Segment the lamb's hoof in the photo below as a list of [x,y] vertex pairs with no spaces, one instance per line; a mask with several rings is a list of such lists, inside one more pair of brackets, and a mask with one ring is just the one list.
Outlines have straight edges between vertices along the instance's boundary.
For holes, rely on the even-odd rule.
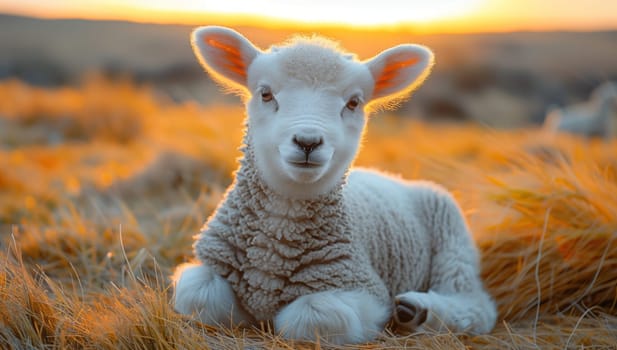
[[411,331],[417,328],[423,324],[427,319],[428,314],[428,310],[424,308],[418,307],[398,298],[397,297],[394,316],[395,322],[398,327],[406,330]]

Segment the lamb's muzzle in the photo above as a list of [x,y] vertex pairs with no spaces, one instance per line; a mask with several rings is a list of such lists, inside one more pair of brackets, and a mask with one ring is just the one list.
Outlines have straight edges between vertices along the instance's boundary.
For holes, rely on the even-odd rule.
[[311,152],[323,144],[323,137],[316,135],[304,134],[302,135],[294,135],[292,140],[294,144],[296,144],[305,154],[307,158],[308,163],[308,158]]

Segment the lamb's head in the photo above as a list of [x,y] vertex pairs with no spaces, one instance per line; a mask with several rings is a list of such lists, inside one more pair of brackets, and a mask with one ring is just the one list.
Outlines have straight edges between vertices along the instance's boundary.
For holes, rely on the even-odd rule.
[[223,27],[201,27],[193,33],[192,41],[195,52],[201,63],[212,76],[225,86],[240,92],[246,97],[248,116],[246,141],[248,151],[252,152],[259,175],[270,188],[283,195],[299,198],[308,198],[325,194],[340,183],[356,155],[366,120],[365,111],[367,105],[383,104],[405,96],[427,76],[432,62],[432,53],[425,47],[414,45],[402,45],[389,49],[366,61],[360,62],[352,55],[342,53],[333,42],[322,38],[298,38],[285,45],[262,51],[237,32]]

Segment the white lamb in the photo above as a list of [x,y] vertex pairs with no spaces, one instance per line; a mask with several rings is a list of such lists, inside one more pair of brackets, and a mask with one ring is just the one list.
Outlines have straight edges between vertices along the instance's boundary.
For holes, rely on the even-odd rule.
[[428,75],[434,57],[426,47],[400,44],[367,61],[357,61],[353,55],[342,54],[334,43],[321,38],[296,38],[286,45],[262,52],[236,31],[219,27],[201,27],[194,32],[192,38],[195,53],[207,71],[222,84],[245,93],[248,113],[242,158],[233,183],[217,209],[196,238],[195,253],[200,263],[180,266],[174,274],[176,311],[185,314],[194,314],[206,324],[254,324],[261,321],[273,322],[275,331],[287,338],[310,340],[323,339],[337,344],[365,342],[377,336],[391,316],[399,327],[408,331],[444,330],[484,333],[491,331],[496,319],[496,307],[480,280],[477,252],[459,207],[447,192],[432,183],[406,181],[369,170],[348,170],[357,152],[366,121],[365,106],[377,100],[382,103],[403,97]]
[[587,137],[597,136],[608,138],[617,136],[617,84],[613,82],[606,82],[598,87],[592,92],[589,100],[581,103],[561,108],[551,108],[548,112],[543,126],[546,131],[553,133],[560,131],[579,135]]

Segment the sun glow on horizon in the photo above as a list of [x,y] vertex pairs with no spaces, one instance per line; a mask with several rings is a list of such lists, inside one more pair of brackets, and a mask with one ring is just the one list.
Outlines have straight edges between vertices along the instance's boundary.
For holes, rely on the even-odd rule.
[[44,6],[38,6],[37,0],[25,0],[2,4],[6,0],[0,0],[0,8],[7,7],[15,12],[50,18],[67,17],[102,19],[118,19],[172,23],[170,22],[185,23],[198,22],[204,18],[244,22],[248,21],[267,25],[277,24],[275,22],[315,25],[338,25],[366,27],[406,24],[420,24],[460,18],[473,13],[488,0],[433,0],[429,2],[417,0],[379,0],[375,2],[352,0],[274,0],[264,1],[242,0],[211,1],[197,0],[95,0],[87,3],[68,0],[52,0]]
[[380,0],[379,8],[375,9],[375,3],[363,2],[355,0],[347,0],[331,1],[327,0],[297,1],[276,0],[265,2],[260,2],[249,0],[206,2],[198,0],[179,0],[172,3],[162,0],[151,1],[145,0],[136,0],[136,4],[158,10],[169,11],[188,11],[215,14],[251,16],[304,23],[333,24],[341,24],[359,26],[368,26],[387,25],[403,23],[421,23],[460,17],[475,11],[484,0],[433,0],[429,3],[417,0]]
[[206,24],[231,25],[245,25],[274,28],[337,27],[410,29],[418,33],[460,33],[481,32],[575,30],[617,30],[617,2],[613,0],[592,0],[588,2],[573,2],[563,7],[560,0],[393,0],[373,0],[369,1],[351,0],[264,0],[260,1],[246,0],[90,0],[86,1],[64,0],[0,0],[0,13],[5,13],[46,18],[75,18],[97,20],[120,20],[153,23],[201,25]]

